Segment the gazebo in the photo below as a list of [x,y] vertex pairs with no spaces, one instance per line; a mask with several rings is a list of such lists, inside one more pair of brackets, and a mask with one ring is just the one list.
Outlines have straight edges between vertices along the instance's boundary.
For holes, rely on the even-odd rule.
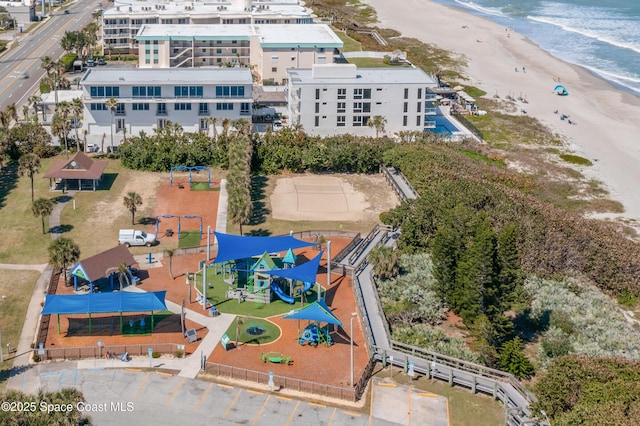
[[68,189],[91,190],[95,191],[102,179],[104,171],[109,163],[106,161],[95,161],[79,150],[71,159],[57,160],[45,174],[44,178],[53,179],[55,183],[51,185],[53,189],[62,189],[63,192]]
[[70,272],[74,279],[74,291],[77,291],[78,282],[78,278],[88,281],[90,285],[90,292],[93,292],[93,283],[102,278],[109,277],[112,290],[113,288],[113,279],[114,273],[118,271],[118,266],[123,263],[128,267],[132,266],[136,262],[126,246],[119,245],[106,251],[80,261],[72,268]]

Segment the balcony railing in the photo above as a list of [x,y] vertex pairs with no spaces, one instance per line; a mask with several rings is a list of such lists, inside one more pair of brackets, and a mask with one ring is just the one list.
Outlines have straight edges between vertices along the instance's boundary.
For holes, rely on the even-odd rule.
[[435,107],[431,107],[429,108],[425,108],[425,111],[424,111],[426,115],[436,115],[437,111]]
[[431,129],[436,128],[436,121],[429,120],[425,120],[424,124],[424,128],[426,128]]

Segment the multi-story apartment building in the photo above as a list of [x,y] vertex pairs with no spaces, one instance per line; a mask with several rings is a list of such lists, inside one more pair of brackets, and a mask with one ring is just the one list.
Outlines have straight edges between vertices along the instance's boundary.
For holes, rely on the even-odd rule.
[[252,24],[306,24],[314,22],[310,12],[297,0],[192,0],[143,0],[127,3],[114,2],[114,6],[103,12],[102,27],[103,47],[107,53],[114,50],[125,53],[138,53],[138,46],[135,37],[142,25],[148,24],[173,25]]
[[[137,135],[141,130],[151,134],[154,128],[162,128],[170,121],[179,125],[187,132],[204,131],[208,129],[211,117],[217,117],[220,123],[225,118],[232,120],[244,118],[251,120],[252,106],[252,77],[249,68],[177,69],[150,69],[128,68],[119,69],[95,68],[88,71],[81,80],[84,109],[83,129],[94,135],[110,134],[111,130],[118,132],[125,129],[128,135]],[[117,107],[112,112],[105,102],[112,97],[118,101]]]
[[432,117],[436,115],[436,109],[433,104],[437,97],[430,89],[437,87],[437,82],[418,68],[357,68],[352,64],[329,64],[327,65],[315,65],[310,69],[288,69],[287,92],[289,123],[302,125],[305,131],[310,135],[325,136],[347,133],[362,136],[375,136],[376,130],[367,126],[369,119],[375,116],[380,116],[386,119],[386,133],[391,134],[401,131],[422,131],[436,127]]
[[307,68],[317,63],[322,64],[335,62],[340,55],[339,49],[344,46],[341,40],[326,24],[312,24],[306,25],[285,24],[275,25],[143,25],[136,36],[139,46],[139,68],[210,67],[251,66],[261,81],[271,81],[277,84],[285,84],[287,76],[286,68]]

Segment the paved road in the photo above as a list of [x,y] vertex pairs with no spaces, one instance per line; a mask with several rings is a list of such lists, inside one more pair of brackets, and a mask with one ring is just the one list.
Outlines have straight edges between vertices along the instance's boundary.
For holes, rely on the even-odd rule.
[[[59,43],[65,31],[78,31],[92,21],[91,13],[99,1],[90,2],[76,2],[67,8],[71,12],[66,15],[59,11],[45,21],[41,22],[32,32],[19,34],[15,45],[0,57],[0,110],[13,103],[19,106],[25,102],[39,87],[39,81],[46,73],[40,66],[42,57],[48,56],[56,60],[64,53]],[[26,72],[30,78],[21,78],[21,74]]]

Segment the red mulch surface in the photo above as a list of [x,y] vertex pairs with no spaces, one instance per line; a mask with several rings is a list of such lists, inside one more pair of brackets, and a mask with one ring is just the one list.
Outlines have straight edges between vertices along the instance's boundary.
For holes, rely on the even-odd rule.
[[[188,215],[201,216],[203,227],[203,244],[206,244],[206,236],[207,226],[211,226],[212,230],[215,229],[218,210],[219,191],[191,191],[188,182],[188,178],[174,178],[173,186],[169,186],[169,179],[160,185],[156,194],[156,202],[153,217],[164,215],[173,215],[177,216]],[[160,218],[158,229],[158,238],[169,238],[178,240],[178,218]],[[192,219],[180,218],[181,231],[192,231],[199,230],[200,223],[199,219]],[[210,186],[219,188],[221,183],[219,179],[212,179]],[[167,229],[172,229],[174,233],[172,237],[165,236]],[[206,179],[206,176],[194,176],[194,181]],[[149,226],[146,230],[155,234],[155,226]],[[184,188],[179,188],[177,182],[183,183]]]

